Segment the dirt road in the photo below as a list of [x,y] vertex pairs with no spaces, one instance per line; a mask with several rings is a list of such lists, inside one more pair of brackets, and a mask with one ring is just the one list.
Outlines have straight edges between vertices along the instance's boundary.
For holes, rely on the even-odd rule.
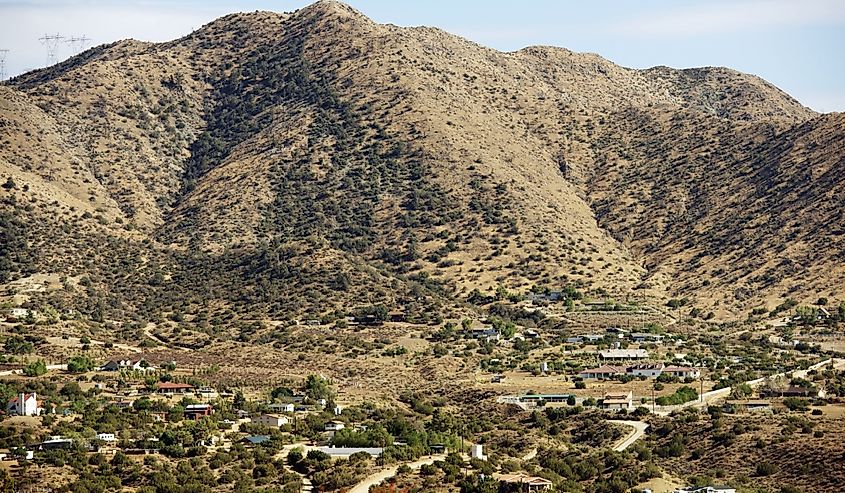
[[[368,493],[371,486],[379,484],[385,480],[397,474],[399,464],[369,476],[350,489],[347,493]],[[422,465],[432,464],[438,460],[445,460],[446,454],[438,454],[423,458],[407,464],[412,470],[418,470]]]

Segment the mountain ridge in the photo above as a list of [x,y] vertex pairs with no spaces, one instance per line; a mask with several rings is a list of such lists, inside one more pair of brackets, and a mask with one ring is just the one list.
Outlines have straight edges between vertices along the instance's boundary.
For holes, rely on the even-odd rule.
[[[59,259],[79,256],[87,234],[125,245],[126,255],[154,256],[170,269],[191,269],[190,255],[220,260],[220,284],[271,290],[249,277],[263,271],[264,283],[290,283],[295,265],[313,265],[323,278],[295,288],[298,308],[272,308],[273,315],[322,314],[374,303],[363,285],[328,304],[338,278],[377,282],[389,305],[396,305],[393,288],[421,302],[458,306],[476,289],[490,292],[500,285],[518,292],[537,286],[576,285],[599,296],[665,298],[688,295],[703,307],[726,315],[787,296],[840,295],[835,233],[841,182],[828,170],[842,163],[840,114],[818,115],[759,77],[717,67],[627,69],[597,56],[551,47],[529,47],[505,54],[433,28],[408,28],[377,24],[340,2],[319,2],[289,14],[266,12],[227,15],[184,37],[166,43],[118,42],[98,47],[53,67],[20,76],[4,86],[0,120],[10,132],[0,156],[0,173],[29,184],[29,191],[11,190],[17,204],[3,206],[36,221],[43,220],[39,209],[21,212],[21,202],[40,203],[53,225],[37,243],[54,240],[37,271],[61,269]],[[774,210],[762,253],[730,239],[743,236],[744,226],[727,218],[714,204],[735,191],[734,212],[754,211],[748,222],[760,221]],[[791,190],[788,179],[804,161],[818,164],[825,195],[794,187],[797,203],[776,201],[771,209],[756,206],[769,190]],[[810,252],[805,233],[785,216],[802,213],[816,231],[834,238],[829,250]],[[777,139],[825,139],[827,152],[817,146],[798,157]],[[705,204],[680,218],[668,213],[675,198]],[[810,261],[812,268],[792,270],[801,287],[787,286],[791,278],[773,274],[783,267]],[[696,266],[703,258],[689,239],[708,246],[709,271]],[[219,304],[195,288],[193,308]],[[721,177],[755,178],[755,192]],[[103,292],[119,291],[125,277],[102,281]],[[798,252],[786,248],[790,235],[804,238]],[[88,297],[76,291],[61,298],[70,305]],[[79,276],[96,267],[80,266],[65,274]],[[744,269],[739,277],[724,273],[734,263]],[[114,296],[130,313],[137,302]],[[70,217],[80,228],[65,231]],[[238,305],[237,295],[220,305]],[[813,215],[827,209],[824,222]]]

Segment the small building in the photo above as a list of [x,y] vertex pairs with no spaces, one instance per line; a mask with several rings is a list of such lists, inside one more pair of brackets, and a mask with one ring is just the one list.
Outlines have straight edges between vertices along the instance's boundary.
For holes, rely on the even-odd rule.
[[195,421],[211,415],[213,414],[214,410],[212,405],[208,404],[191,404],[186,406],[183,414],[186,419],[194,420]]
[[529,475],[522,473],[516,474],[494,474],[493,477],[501,483],[505,483],[512,486],[516,485],[520,492],[530,492],[543,491],[551,489],[553,482],[544,478]]
[[491,377],[491,383],[499,383],[503,382],[506,378],[506,376],[502,374],[496,374]]
[[164,382],[160,382],[157,387],[157,392],[161,394],[182,394],[191,392],[194,390],[194,386],[189,384],[184,383]]
[[663,369],[663,373],[666,373],[676,377],[683,378],[691,378],[695,379],[700,378],[701,374],[700,370],[695,368],[684,366],[673,366],[667,366]]
[[278,412],[284,412],[293,413],[295,410],[295,404],[291,403],[273,403],[268,405],[268,407],[271,411]]
[[806,387],[790,386],[782,389],[770,388],[764,388],[760,390],[760,397],[817,397],[819,392],[815,389]]
[[473,444],[471,447],[471,458],[486,461],[487,457],[483,452],[483,445],[479,444]]
[[29,394],[21,393],[11,399],[7,402],[6,411],[8,415],[29,416],[37,416],[42,414],[44,410],[37,398],[37,394],[34,392]]
[[341,430],[345,428],[345,424],[343,422],[337,421],[331,421],[327,423],[326,422],[324,429],[326,431],[332,432],[336,432]]
[[379,447],[319,447],[316,449],[333,457],[348,457],[354,454],[365,453],[375,458],[380,457],[382,454],[384,449]]
[[631,360],[648,359],[648,352],[644,349],[609,349],[600,351],[598,353],[601,359],[606,360]]
[[59,436],[51,436],[49,439],[42,442],[36,446],[37,449],[46,451],[50,450],[65,449],[70,449],[73,445],[73,440]]
[[96,436],[97,440],[99,440],[105,442],[114,442],[116,441],[116,437],[114,433],[98,433]]
[[531,329],[528,329],[523,332],[524,337],[527,339],[535,339],[539,338],[540,334],[535,330]]
[[430,448],[429,449],[431,454],[441,454],[445,453],[447,447],[443,444],[433,444],[428,447]]
[[270,427],[278,428],[289,423],[289,419],[285,416],[280,415],[276,414],[262,414],[259,416],[251,418],[251,422],[257,424]]
[[724,411],[733,413],[741,411],[754,412],[771,412],[772,408],[770,402],[766,400],[728,400],[723,407]]
[[674,490],[674,493],[736,493],[736,488],[725,487],[705,486],[703,487],[691,487],[681,488]]
[[37,315],[37,311],[19,307],[11,307],[5,311],[5,319],[9,322],[17,322],[25,319],[31,316],[34,317]]
[[489,342],[495,341],[499,341],[501,336],[497,329],[490,327],[485,328],[478,328],[472,329],[471,334],[472,338],[477,339],[481,339],[485,340]]
[[622,409],[629,410],[633,408],[633,400],[632,392],[625,393],[617,392],[604,394],[605,395],[600,404],[600,408],[611,410],[620,410]]
[[661,344],[665,338],[663,335],[648,333],[631,333],[630,337],[632,341],[640,343],[650,343]]

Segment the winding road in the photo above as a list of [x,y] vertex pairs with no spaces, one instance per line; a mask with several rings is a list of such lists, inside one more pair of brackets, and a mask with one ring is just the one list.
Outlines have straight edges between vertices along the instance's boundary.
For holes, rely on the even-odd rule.
[[[386,480],[396,475],[400,464],[378,472],[369,476],[351,488],[347,493],[368,493],[371,486],[377,485]],[[418,470],[422,465],[432,464],[436,461],[441,460],[445,460],[446,454],[437,454],[406,464],[413,470]]]
[[623,451],[634,443],[644,435],[646,430],[649,426],[648,424],[640,421],[624,420],[608,420],[609,422],[616,423],[631,427],[633,428],[632,432],[613,447],[613,450],[618,452]]

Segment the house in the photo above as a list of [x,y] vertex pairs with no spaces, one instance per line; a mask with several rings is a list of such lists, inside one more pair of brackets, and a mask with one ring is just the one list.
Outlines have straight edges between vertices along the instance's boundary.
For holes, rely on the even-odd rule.
[[804,387],[793,386],[789,386],[783,389],[769,388],[764,388],[760,390],[760,397],[818,397],[818,392],[816,389]]
[[391,322],[398,323],[405,322],[406,320],[406,315],[404,312],[398,311],[392,311],[388,313],[388,317]]
[[736,489],[727,487],[722,487],[706,486],[704,487],[690,487],[682,488],[674,490],[674,493],[736,493]]
[[535,330],[531,329],[528,329],[523,332],[524,337],[528,339],[535,339],[539,337],[539,333]]
[[443,444],[433,444],[428,447],[430,448],[429,449],[431,454],[441,454],[445,453],[447,447]]
[[532,492],[550,490],[553,484],[552,481],[540,477],[532,476],[522,473],[516,474],[494,474],[492,477],[501,483],[505,483],[510,486],[517,486],[521,492]]
[[209,404],[191,404],[186,406],[183,413],[185,419],[190,419],[195,421],[200,419],[204,417],[210,416],[214,411],[213,407]]
[[326,432],[327,431],[332,432],[336,432],[341,430],[345,428],[345,424],[343,422],[337,421],[331,421],[327,423],[326,423],[324,428]]
[[271,411],[280,412],[287,412],[292,413],[295,409],[295,405],[292,403],[274,403],[267,406]]
[[116,441],[116,437],[114,433],[98,433],[96,436],[97,440],[100,440],[106,442],[114,442]]
[[6,407],[6,411],[8,415],[31,416],[37,416],[43,413],[43,409],[40,402],[37,399],[37,394],[34,392],[29,394],[21,393],[17,396],[9,400]]
[[135,361],[127,359],[125,360],[111,360],[104,364],[100,369],[100,371],[109,371],[132,370],[139,370],[146,371],[155,369],[155,367],[144,360],[139,360]]
[[471,447],[471,458],[486,461],[487,457],[483,452],[483,445],[479,444],[473,444]]
[[161,394],[182,394],[193,391],[194,386],[189,384],[169,382],[162,382],[157,385],[157,392]]
[[536,403],[540,402],[551,403],[564,403],[574,396],[571,394],[529,394],[525,395],[519,396],[518,401],[524,403],[529,403],[531,402]]
[[265,426],[278,428],[289,423],[289,419],[287,417],[275,414],[263,414],[256,417],[251,418],[251,422],[257,424]]
[[751,412],[769,412],[772,410],[770,401],[764,400],[727,400],[722,408],[727,412],[737,412],[741,410]]
[[478,328],[472,329],[471,334],[472,338],[477,339],[483,339],[489,342],[492,341],[499,341],[501,336],[499,332],[494,328],[488,327],[486,328]]
[[557,291],[551,291],[547,293],[529,293],[525,295],[525,300],[533,302],[553,302],[564,301],[566,298],[563,292]]
[[661,344],[664,339],[663,335],[648,333],[631,333],[630,337],[632,341],[642,343],[650,343]]
[[34,317],[38,314],[35,310],[30,310],[25,308],[17,307],[13,307],[5,310],[5,316],[6,320],[10,322],[14,322],[22,320],[27,318],[31,316]]
[[627,372],[627,368],[622,366],[603,365],[599,367],[585,370],[579,373],[579,376],[584,379],[611,379],[618,375],[623,375]]
[[39,450],[46,450],[67,449],[71,448],[73,444],[73,440],[59,436],[52,436],[48,439],[35,446]]
[[636,377],[656,378],[662,374],[665,368],[663,364],[642,364],[630,366],[626,369],[626,374]]
[[500,383],[506,379],[506,376],[501,374],[496,374],[491,377],[491,383]]
[[648,352],[644,349],[609,349],[600,351],[598,353],[601,359],[608,360],[627,360],[648,359]]
[[377,447],[319,447],[316,449],[333,457],[348,457],[357,453],[366,453],[373,457],[380,457],[383,452],[383,448]]
[[253,436],[249,436],[245,437],[242,441],[248,445],[260,445],[270,440],[270,436],[266,435],[255,435]]
[[604,339],[604,335],[594,334],[588,334],[586,335],[574,336],[566,338],[566,342],[571,344],[592,343],[600,342]]
[[667,366],[663,369],[663,373],[667,373],[673,376],[681,378],[691,378],[696,379],[701,376],[700,370],[694,368],[683,366]]
[[620,410],[622,409],[629,410],[633,408],[632,392],[630,391],[626,393],[617,392],[604,394],[605,395],[600,404],[603,409],[616,410]]

